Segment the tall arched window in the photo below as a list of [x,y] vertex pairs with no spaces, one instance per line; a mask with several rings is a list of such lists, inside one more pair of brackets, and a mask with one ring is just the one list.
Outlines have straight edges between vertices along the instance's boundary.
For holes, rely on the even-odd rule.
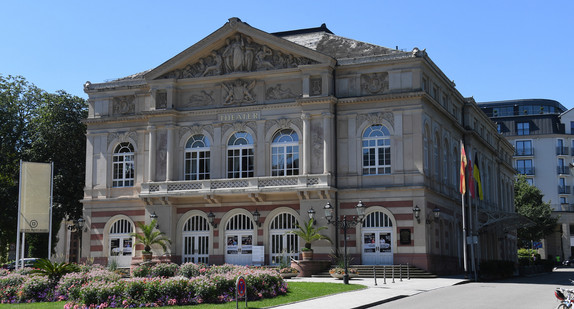
[[363,161],[363,175],[391,174],[391,155],[390,134],[388,130],[385,126],[379,124],[377,125],[372,125],[365,130],[362,141]]
[[193,136],[187,141],[185,149],[185,169],[184,174],[185,180],[197,180],[210,179],[210,143],[208,138],[202,134],[198,134]]
[[442,146],[443,151],[442,156],[442,182],[445,186],[449,184],[449,156],[448,141],[445,139],[443,143],[443,148]]
[[128,142],[121,143],[115,148],[113,156],[113,187],[127,187],[134,185],[135,170],[134,172],[134,147]]
[[438,132],[435,136],[433,146],[433,163],[434,177],[436,181],[440,181],[440,154],[439,150],[440,146],[440,142],[438,134]]
[[423,140],[423,167],[424,171],[427,176],[430,176],[430,172],[429,153],[429,149],[430,135],[429,130],[427,126],[426,125],[424,129]]
[[283,129],[276,133],[273,139],[271,149],[271,166],[272,176],[280,176],[299,175],[299,152],[298,135],[293,129]]
[[253,138],[249,133],[242,131],[233,134],[228,141],[228,153],[227,158],[228,162],[227,164],[228,178],[245,178],[254,176],[254,159]]

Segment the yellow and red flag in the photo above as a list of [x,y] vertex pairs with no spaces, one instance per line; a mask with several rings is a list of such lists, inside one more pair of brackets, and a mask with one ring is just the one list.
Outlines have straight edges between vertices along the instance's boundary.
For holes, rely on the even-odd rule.
[[463,196],[466,192],[465,172],[467,164],[466,151],[465,151],[463,142],[461,140],[460,145],[461,153],[460,164],[461,162],[460,171],[460,192]]

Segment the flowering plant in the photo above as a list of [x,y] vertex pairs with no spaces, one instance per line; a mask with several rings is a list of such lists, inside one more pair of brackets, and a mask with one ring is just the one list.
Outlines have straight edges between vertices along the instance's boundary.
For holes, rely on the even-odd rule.
[[[340,267],[334,267],[335,268],[331,268],[329,271],[330,274],[337,274],[344,275],[345,273],[345,269]],[[353,268],[348,268],[348,273],[351,274],[356,274],[358,273],[357,269]]]
[[296,273],[300,272],[295,268],[291,267],[284,267],[279,269],[279,273],[283,274],[288,273]]

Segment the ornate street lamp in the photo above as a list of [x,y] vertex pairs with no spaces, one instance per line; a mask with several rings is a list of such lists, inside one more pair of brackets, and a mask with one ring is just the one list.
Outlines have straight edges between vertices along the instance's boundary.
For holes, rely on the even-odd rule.
[[218,225],[214,223],[215,215],[211,210],[208,215],[207,214],[209,224],[214,228],[218,227],[216,226]]
[[257,209],[256,210],[253,214],[252,214],[254,218],[255,222],[259,228],[260,226],[261,228],[261,224],[259,220],[260,220],[260,216],[261,216]]
[[355,207],[357,213],[357,217],[353,216],[351,220],[347,220],[345,215],[341,220],[337,218],[333,219],[334,208],[332,206],[329,201],[324,207],[325,217],[329,224],[333,224],[336,228],[340,228],[344,233],[344,271],[343,280],[344,284],[349,284],[348,264],[347,251],[347,230],[354,227],[358,224],[360,224],[363,222],[365,215],[365,207],[361,200]]

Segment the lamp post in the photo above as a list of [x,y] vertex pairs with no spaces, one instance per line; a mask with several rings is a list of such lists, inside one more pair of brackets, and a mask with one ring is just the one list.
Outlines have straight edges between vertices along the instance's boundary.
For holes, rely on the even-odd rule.
[[[324,207],[325,215],[329,225],[330,224],[334,225],[336,228],[340,228],[344,234],[344,271],[343,280],[344,284],[349,284],[348,264],[347,251],[347,230],[354,227],[358,224],[362,223],[364,219],[365,215],[365,207],[361,201],[360,201],[355,207],[358,217],[353,216],[351,220],[347,220],[345,215],[340,219],[335,217],[333,221],[333,215],[334,209],[329,201]],[[309,212],[309,216],[312,217],[314,214],[314,212]]]
[[72,221],[74,223],[67,226],[68,230],[72,231],[73,232],[79,232],[79,254],[77,260],[78,264],[79,263],[81,262],[82,246],[82,235],[85,222],[85,221],[86,220],[81,217],[76,220]]

